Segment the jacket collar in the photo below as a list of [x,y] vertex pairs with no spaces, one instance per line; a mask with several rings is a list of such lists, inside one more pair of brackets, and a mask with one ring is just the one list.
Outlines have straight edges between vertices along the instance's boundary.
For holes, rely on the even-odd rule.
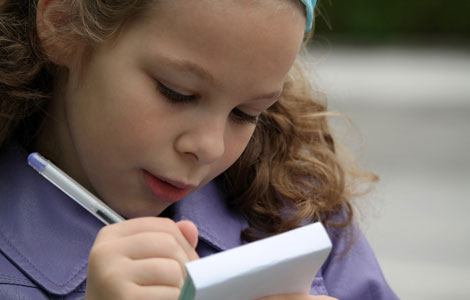
[[26,164],[27,154],[20,146],[15,144],[4,147],[0,155],[0,193],[1,197],[0,206],[0,250],[20,269],[32,280],[52,294],[64,295],[74,290],[85,280],[89,250],[93,243],[94,239],[102,224],[40,175]]
[[[4,146],[0,153],[0,250],[33,281],[52,294],[65,295],[75,290],[85,280],[89,252],[97,233],[103,225],[91,215],[27,165],[27,152],[17,144]],[[189,195],[173,206],[174,221],[185,219],[193,221],[199,229],[199,238],[219,250],[224,250],[241,245],[240,232],[247,227],[247,222],[238,214],[232,212],[226,204],[226,199],[221,189],[214,183],[210,183],[203,188]]]

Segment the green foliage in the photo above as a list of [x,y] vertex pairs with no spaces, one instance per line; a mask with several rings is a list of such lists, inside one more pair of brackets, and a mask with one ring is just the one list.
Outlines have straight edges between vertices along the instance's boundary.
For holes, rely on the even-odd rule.
[[[327,33],[360,35],[373,37],[382,36],[417,35],[421,34],[430,35],[443,35],[458,36],[470,40],[470,0],[391,0],[387,1],[381,0],[323,0],[319,3],[320,14],[317,18],[316,25],[316,33],[329,34]],[[332,26],[328,29],[328,23]]]

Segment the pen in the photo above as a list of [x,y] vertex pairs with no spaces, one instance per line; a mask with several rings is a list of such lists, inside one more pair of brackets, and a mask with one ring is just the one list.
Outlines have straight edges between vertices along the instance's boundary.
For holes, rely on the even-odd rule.
[[87,210],[106,225],[124,221],[124,218],[117,213],[103,202],[52,163],[36,152],[30,154],[28,157],[28,164],[36,170],[40,174],[61,190],[71,198]]

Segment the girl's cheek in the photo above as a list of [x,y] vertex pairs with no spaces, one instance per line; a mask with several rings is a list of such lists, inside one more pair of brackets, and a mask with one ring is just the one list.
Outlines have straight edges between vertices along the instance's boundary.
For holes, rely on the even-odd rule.
[[225,148],[227,148],[228,154],[231,159],[231,161],[230,165],[232,165],[241,155],[245,149],[249,142],[253,134],[254,130],[254,125],[253,128],[244,128],[239,134],[234,136],[234,137],[228,139],[229,141],[229,145]]

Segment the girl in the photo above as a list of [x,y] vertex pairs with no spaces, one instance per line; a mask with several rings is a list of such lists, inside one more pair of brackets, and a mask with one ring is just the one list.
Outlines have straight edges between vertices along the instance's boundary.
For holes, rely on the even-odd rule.
[[[314,280],[310,295],[275,295],[265,299],[328,299],[327,295],[342,299],[394,299],[365,240],[352,225],[352,213],[345,188],[345,173],[335,154],[335,145],[325,121],[325,107],[313,97],[296,61],[306,31],[311,27],[313,1],[290,0],[226,1],[192,0],[158,1],[154,0],[8,0],[0,2],[0,41],[1,45],[0,98],[0,299],[177,299],[184,279],[183,263],[314,221],[321,221],[329,228],[335,250]],[[32,150],[42,153],[128,220],[102,228],[101,224],[27,166],[26,154]]]

